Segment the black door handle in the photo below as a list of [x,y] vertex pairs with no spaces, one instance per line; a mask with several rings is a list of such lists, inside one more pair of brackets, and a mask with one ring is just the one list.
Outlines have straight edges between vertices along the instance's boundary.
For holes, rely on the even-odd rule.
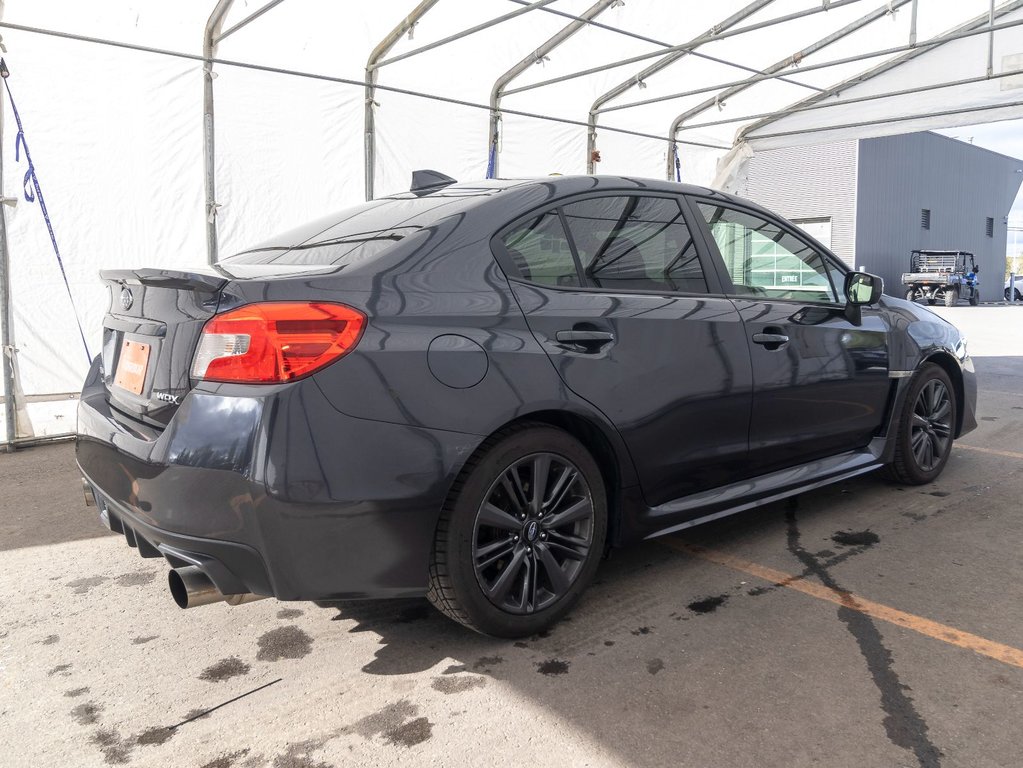
[[762,345],[769,350],[776,350],[789,343],[789,336],[779,333],[756,333],[751,337],[754,343]]
[[606,343],[614,340],[614,335],[612,332],[591,330],[563,330],[556,333],[556,339],[561,342],[570,343],[596,343],[594,342]]
[[556,332],[555,337],[558,342],[579,352],[596,353],[616,339],[611,331],[587,330],[563,330]]

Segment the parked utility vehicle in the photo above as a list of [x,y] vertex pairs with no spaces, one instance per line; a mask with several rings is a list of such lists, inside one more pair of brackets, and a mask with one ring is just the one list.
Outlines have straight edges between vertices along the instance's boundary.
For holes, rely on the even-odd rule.
[[930,305],[934,305],[939,299],[944,301],[945,306],[953,306],[962,298],[966,298],[973,307],[979,304],[979,268],[976,264],[973,253],[955,250],[915,250],[911,252],[910,272],[902,274],[902,281],[905,286],[905,299],[912,301],[922,298]]

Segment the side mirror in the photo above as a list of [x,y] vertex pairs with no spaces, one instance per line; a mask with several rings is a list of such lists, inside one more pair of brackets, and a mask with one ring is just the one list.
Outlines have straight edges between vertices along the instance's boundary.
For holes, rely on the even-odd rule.
[[845,314],[848,320],[855,325],[860,325],[862,321],[861,306],[877,304],[883,291],[883,278],[869,273],[855,271],[847,273],[844,285],[844,295],[846,299]]
[[866,305],[872,305],[878,302],[883,291],[883,279],[879,276],[863,272],[850,272],[846,275],[844,287],[844,294],[848,304],[861,306]]

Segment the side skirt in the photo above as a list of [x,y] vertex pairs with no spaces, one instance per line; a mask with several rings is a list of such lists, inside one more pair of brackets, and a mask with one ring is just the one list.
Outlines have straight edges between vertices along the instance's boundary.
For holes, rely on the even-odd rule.
[[872,471],[883,467],[886,439],[874,438],[864,449],[833,456],[688,496],[671,502],[641,511],[631,526],[633,539],[649,539],[673,533]]

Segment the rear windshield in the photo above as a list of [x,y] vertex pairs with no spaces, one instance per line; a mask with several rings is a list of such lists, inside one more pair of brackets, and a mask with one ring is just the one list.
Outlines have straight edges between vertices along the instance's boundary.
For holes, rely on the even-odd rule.
[[370,259],[410,234],[432,225],[442,218],[461,211],[478,200],[478,195],[441,196],[440,195],[395,199],[380,199],[361,204],[287,232],[222,260],[226,264],[258,264],[347,266]]

